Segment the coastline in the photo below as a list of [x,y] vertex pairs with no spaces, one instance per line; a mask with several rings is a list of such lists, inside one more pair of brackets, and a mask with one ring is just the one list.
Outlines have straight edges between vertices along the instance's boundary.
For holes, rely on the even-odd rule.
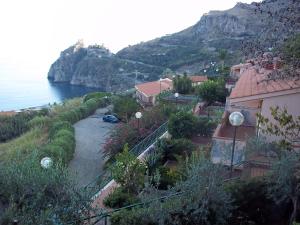
[[17,114],[21,112],[32,111],[39,111],[43,109],[46,109],[50,107],[49,103],[48,105],[44,105],[40,106],[30,107],[16,110],[0,111],[0,116],[12,116]]

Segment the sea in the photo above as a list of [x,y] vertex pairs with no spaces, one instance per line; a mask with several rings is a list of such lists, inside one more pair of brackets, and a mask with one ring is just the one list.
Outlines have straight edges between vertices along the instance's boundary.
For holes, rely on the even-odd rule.
[[38,67],[28,67],[4,64],[0,64],[0,112],[3,111],[19,110],[28,108],[49,105],[47,104],[59,103],[67,99],[85,95],[90,92],[101,91],[101,88],[89,88],[81,86],[75,86],[65,83],[53,83],[47,79],[47,71]]

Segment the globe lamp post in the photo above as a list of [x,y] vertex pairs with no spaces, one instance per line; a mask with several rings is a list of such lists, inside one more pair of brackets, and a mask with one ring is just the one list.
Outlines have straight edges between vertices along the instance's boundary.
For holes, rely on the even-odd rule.
[[176,92],[174,95],[175,97],[176,102],[176,106],[177,108],[178,99],[179,95],[180,94]]
[[232,177],[233,169],[233,162],[234,156],[236,133],[238,127],[242,125],[244,121],[244,117],[242,113],[238,112],[232,112],[229,117],[229,121],[230,123],[234,128],[234,133],[232,149],[231,155],[230,172],[230,178]]
[[47,169],[51,167],[53,163],[53,160],[49,157],[45,157],[43,158],[42,158],[40,163],[42,168]]
[[138,121],[138,131],[140,127],[140,120],[142,116],[142,113],[141,112],[137,112],[136,111],[135,116]]

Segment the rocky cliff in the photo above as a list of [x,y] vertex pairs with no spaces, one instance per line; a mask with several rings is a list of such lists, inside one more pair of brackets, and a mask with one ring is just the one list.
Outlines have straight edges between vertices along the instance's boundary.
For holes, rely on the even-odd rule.
[[[250,41],[259,41],[262,48],[268,49],[288,36],[292,34],[300,31],[300,10],[299,1],[291,0],[266,0],[259,4],[256,3],[248,4],[239,3],[231,9],[224,11],[212,11],[202,16],[199,22],[192,26],[180,32],[128,47],[121,50],[115,55],[111,53],[106,48],[92,46],[84,48],[78,44],[73,46],[62,52],[60,58],[51,66],[48,77],[56,81],[66,81],[72,84],[77,84],[94,87],[103,87],[107,90],[116,90],[132,87],[136,80],[141,81],[157,79],[165,69],[169,68],[178,72],[201,73],[209,64],[212,61],[220,62],[219,53],[221,49],[226,49],[228,54],[225,60],[228,65],[237,63],[242,59],[242,55],[241,49],[245,42]],[[292,28],[281,21],[288,17],[296,17],[296,23]]]
[[100,88],[106,91],[119,91],[128,89],[129,87],[133,87],[136,82],[146,81],[154,78],[158,79],[158,75],[162,73],[163,68],[156,66],[120,58],[112,53],[107,49],[102,46],[93,45],[86,48],[79,42],[60,53],[60,58],[52,64],[47,77],[54,82],[68,82],[73,85],[83,85],[83,86]]

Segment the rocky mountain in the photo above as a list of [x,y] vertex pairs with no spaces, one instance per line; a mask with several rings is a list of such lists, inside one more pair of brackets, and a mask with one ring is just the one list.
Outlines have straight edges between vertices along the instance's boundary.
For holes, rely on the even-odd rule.
[[[300,4],[298,0],[266,0],[259,4],[255,3],[249,4],[239,3],[231,9],[224,11],[212,11],[202,16],[199,22],[192,26],[180,32],[162,37],[146,42],[124,48],[115,55],[111,53],[107,49],[97,46],[90,46],[84,49],[79,43],[62,52],[60,58],[51,66],[48,77],[56,81],[65,81],[75,84],[93,87],[104,87],[105,90],[121,90],[132,86],[137,81],[153,80],[158,78],[164,70],[168,68],[176,72],[199,73],[203,73],[203,68],[208,68],[211,61],[220,62],[220,50],[227,49],[227,55],[225,60],[228,65],[240,62],[243,58],[242,48],[247,41],[251,42],[258,41],[262,48],[268,49],[288,36],[292,34],[300,31]],[[295,22],[292,27],[287,24],[286,18],[293,18]]]
[[60,53],[60,57],[52,64],[48,73],[48,78],[54,82],[68,82],[73,85],[81,85],[91,87],[101,88],[105,91],[116,91],[125,90],[131,87],[133,87],[136,82],[145,81],[152,79],[157,79],[162,72],[164,68],[157,66],[120,58],[112,53],[107,49],[102,46],[94,45],[86,47],[88,48],[83,47],[83,44],[80,40],[79,42]]

